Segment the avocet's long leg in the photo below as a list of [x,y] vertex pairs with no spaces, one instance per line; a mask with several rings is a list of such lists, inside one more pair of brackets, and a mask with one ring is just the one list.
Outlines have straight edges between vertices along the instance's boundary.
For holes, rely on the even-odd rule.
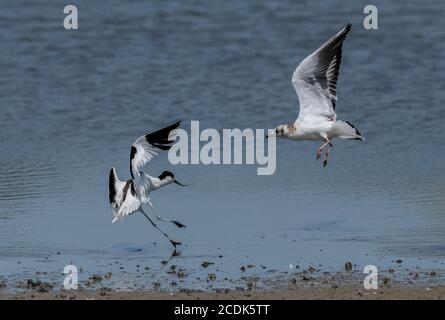
[[157,220],[161,221],[168,222],[175,224],[177,227],[181,228],[186,227],[185,225],[177,221],[162,217],[158,216],[157,215],[153,206],[151,202],[149,201],[148,200],[148,205],[152,211],[154,216],[155,216]]
[[174,247],[176,248],[177,245],[181,245],[182,243],[178,241],[173,240],[164,232],[155,224],[143,210],[140,210],[143,214],[149,221],[152,225],[154,227],[159,231],[166,237],[167,237]]

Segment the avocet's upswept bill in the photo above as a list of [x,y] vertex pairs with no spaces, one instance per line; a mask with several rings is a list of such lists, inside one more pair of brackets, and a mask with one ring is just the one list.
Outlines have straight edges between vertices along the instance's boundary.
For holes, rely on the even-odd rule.
[[148,208],[150,208],[157,220],[170,222],[181,228],[185,226],[179,222],[157,216],[150,200],[149,194],[153,191],[172,183],[175,183],[181,186],[185,186],[177,181],[171,172],[165,170],[159,177],[153,177],[141,171],[145,165],[149,163],[161,150],[169,150],[174,140],[175,129],[179,128],[180,122],[179,121],[167,127],[140,137],[134,142],[131,148],[130,159],[130,167],[131,179],[126,181],[119,180],[114,167],[110,169],[109,180],[109,198],[114,218],[112,222],[122,219],[136,212],[140,212],[149,220],[152,225],[168,238],[174,247],[181,244],[181,242],[173,240],[155,224],[148,214]]
[[349,24],[331,38],[314,52],[303,60],[297,67],[292,77],[292,83],[297,93],[300,105],[300,109],[298,117],[294,123],[281,125],[277,126],[274,131],[269,136],[282,137],[297,141],[306,140],[323,141],[323,143],[317,150],[316,159],[320,159],[323,148],[329,146],[324,156],[323,165],[326,166],[330,151],[333,146],[331,140],[337,137],[344,139],[352,139],[364,141],[364,139],[356,127],[349,122],[337,120],[335,111],[337,100],[337,96],[336,89],[342,55],[342,44],[351,28],[351,24]]

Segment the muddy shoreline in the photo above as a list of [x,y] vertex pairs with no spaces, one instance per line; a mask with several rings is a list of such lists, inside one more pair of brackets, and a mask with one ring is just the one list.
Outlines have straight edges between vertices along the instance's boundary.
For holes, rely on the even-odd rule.
[[[0,300],[20,299],[53,300],[119,299],[140,300],[216,300],[225,299],[229,300],[244,299],[273,300],[318,299],[445,299],[445,285],[442,275],[435,272],[431,273],[408,272],[403,276],[391,269],[379,274],[377,289],[365,289],[363,282],[364,278],[363,272],[322,272],[312,267],[298,272],[289,272],[266,279],[257,276],[227,279],[231,282],[239,285],[231,288],[211,284],[203,289],[190,289],[178,280],[167,282],[154,282],[149,286],[135,288],[131,290],[121,288],[111,281],[112,276],[108,274],[91,276],[88,282],[79,284],[79,289],[65,290],[60,283],[35,279],[27,279],[14,283],[8,283],[4,280],[0,284]],[[180,278],[184,276],[178,271],[174,276]],[[207,278],[206,283],[212,282]]]
[[249,292],[236,290],[223,291],[219,292],[195,291],[172,292],[160,291],[144,291],[122,292],[110,290],[85,290],[69,291],[48,292],[28,291],[20,293],[0,293],[0,300],[251,300],[286,300],[333,299],[337,300],[348,299],[393,299],[397,300],[402,299],[417,299],[440,300],[445,299],[445,285],[438,286],[416,287],[401,287],[383,288],[375,290],[366,290],[356,287],[332,288],[300,288],[283,290],[265,291],[253,291]]

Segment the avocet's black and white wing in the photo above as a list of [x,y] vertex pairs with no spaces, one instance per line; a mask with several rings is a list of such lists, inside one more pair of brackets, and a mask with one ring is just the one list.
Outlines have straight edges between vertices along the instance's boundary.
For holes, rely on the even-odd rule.
[[175,130],[180,126],[180,121],[175,123],[157,131],[139,137],[133,144],[131,148],[130,161],[130,170],[132,179],[139,182],[141,178],[141,169],[157,155],[159,151],[165,151],[170,149],[171,145],[174,141]]
[[111,168],[109,176],[109,198],[112,209],[112,212],[114,216],[113,223],[118,220],[122,220],[124,217],[137,211],[141,202],[135,196],[135,190],[133,185],[132,180],[124,181],[120,181],[116,173],[115,168]]
[[127,216],[139,211],[141,203],[140,202],[140,198],[137,196],[132,180],[128,180],[123,190],[123,200],[118,210],[114,215],[113,223],[118,220],[121,220]]
[[299,99],[300,111],[296,123],[304,121],[311,121],[322,118],[336,119],[335,107],[337,100],[337,89],[336,89],[342,55],[342,44],[351,28],[351,24],[349,24],[327,41],[314,52],[303,60],[298,66],[294,72],[292,78],[292,82]]

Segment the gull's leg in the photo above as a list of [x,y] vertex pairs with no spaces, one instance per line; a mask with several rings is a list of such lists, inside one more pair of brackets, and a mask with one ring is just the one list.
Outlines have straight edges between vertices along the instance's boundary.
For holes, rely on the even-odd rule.
[[329,146],[325,154],[323,162],[323,166],[326,167],[328,158],[330,153],[333,146],[334,145],[330,142],[329,141]]
[[155,209],[154,208],[151,202],[152,201],[148,201],[148,204],[153,213],[153,214],[159,222],[160,221],[169,222],[175,224],[178,228],[182,228],[186,227],[185,225],[177,221],[161,217],[156,215]]
[[329,143],[330,145],[330,142],[328,138],[326,137],[322,137],[327,141],[321,145],[317,150],[316,159],[317,161],[321,156],[322,151]]
[[168,239],[172,244],[176,249],[177,244],[178,245],[180,245],[182,244],[181,242],[170,239],[170,237],[157,226],[148,216],[142,209],[141,211],[143,214],[149,221],[152,225],[154,227],[159,231],[166,237],[168,238]]

